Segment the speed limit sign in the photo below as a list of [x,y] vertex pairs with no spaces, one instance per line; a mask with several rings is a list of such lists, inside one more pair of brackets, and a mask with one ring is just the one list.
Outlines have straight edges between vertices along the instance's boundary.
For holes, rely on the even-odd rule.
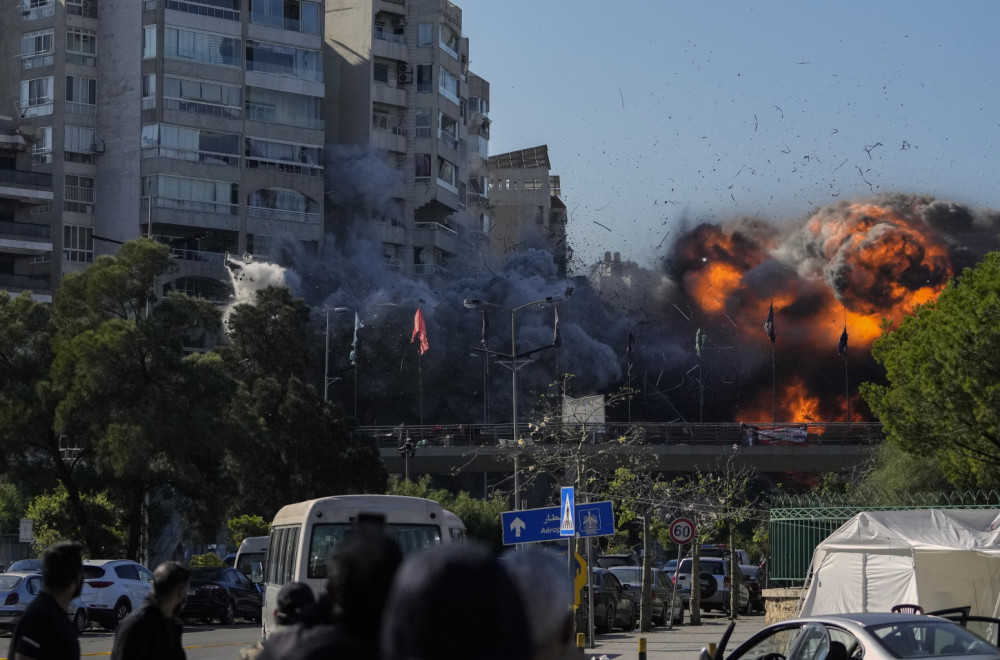
[[691,542],[694,537],[695,526],[691,520],[684,518],[678,518],[671,522],[669,529],[670,538],[677,544],[683,544]]

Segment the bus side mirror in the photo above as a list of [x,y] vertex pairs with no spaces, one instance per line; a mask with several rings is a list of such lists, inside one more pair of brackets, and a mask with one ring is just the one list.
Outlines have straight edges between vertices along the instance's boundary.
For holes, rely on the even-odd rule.
[[259,584],[263,582],[263,569],[262,562],[258,561],[251,562],[251,579],[255,584]]

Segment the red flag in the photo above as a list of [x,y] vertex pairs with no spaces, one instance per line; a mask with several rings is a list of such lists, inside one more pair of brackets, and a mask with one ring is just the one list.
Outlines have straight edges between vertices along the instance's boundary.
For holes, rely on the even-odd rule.
[[419,337],[419,352],[422,356],[429,348],[429,343],[427,337],[425,324],[421,310],[418,308],[415,314],[414,323],[414,327],[410,343],[412,343]]

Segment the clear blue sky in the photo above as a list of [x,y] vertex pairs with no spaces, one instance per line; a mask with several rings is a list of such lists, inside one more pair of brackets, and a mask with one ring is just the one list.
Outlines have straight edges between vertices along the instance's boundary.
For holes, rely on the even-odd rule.
[[533,0],[460,0],[473,71],[491,82],[491,154],[548,144],[553,174],[561,175],[563,198],[570,212],[569,232],[578,271],[610,250],[649,266],[686,222],[719,222],[755,214],[779,223],[803,219],[815,207],[878,193],[921,193],[980,207],[1000,208],[1000,170],[995,149],[1000,133],[1000,1],[772,2]]

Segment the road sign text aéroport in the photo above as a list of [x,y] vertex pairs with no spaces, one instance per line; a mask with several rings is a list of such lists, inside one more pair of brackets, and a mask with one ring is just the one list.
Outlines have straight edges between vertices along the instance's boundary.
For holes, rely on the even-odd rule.
[[[502,512],[501,518],[504,545],[556,540],[561,539],[560,531],[562,519],[561,506],[536,509]],[[613,535],[615,533],[612,501],[590,503],[577,503],[575,507],[576,535],[581,537]]]

